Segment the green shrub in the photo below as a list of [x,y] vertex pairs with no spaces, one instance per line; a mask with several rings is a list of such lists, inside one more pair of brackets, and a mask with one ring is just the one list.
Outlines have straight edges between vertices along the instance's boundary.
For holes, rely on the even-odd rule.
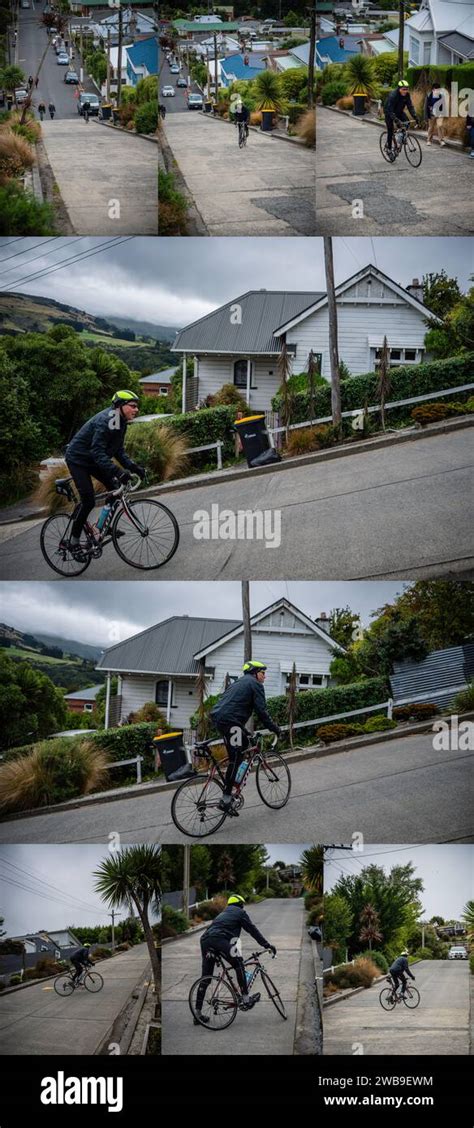
[[432,703],[414,703],[395,707],[393,710],[393,718],[398,721],[404,721],[412,718],[420,720],[434,716],[438,711],[438,706]]
[[[232,428],[236,415],[235,405],[223,405],[174,416],[166,425],[185,437],[190,447],[201,446],[220,440],[224,443],[222,450],[224,459],[231,459],[234,455],[234,432]],[[193,466],[199,468],[209,462],[209,451],[190,455]]]
[[179,934],[186,932],[190,926],[189,922],[183,912],[176,910],[170,906],[166,905],[163,908],[163,938],[169,937],[173,937]]
[[382,952],[377,950],[368,950],[361,953],[361,957],[372,961],[378,968],[384,974],[388,972],[388,963]]
[[187,215],[188,211],[186,199],[176,188],[174,175],[159,168],[158,173],[158,223],[160,235],[165,236],[179,235],[184,237],[188,232]]
[[[376,704],[385,699],[387,695],[387,684],[384,678],[372,678],[342,686],[307,691],[297,694],[295,713],[295,721],[310,720],[363,708]],[[281,695],[269,699],[268,704],[269,711],[276,723],[282,725],[287,722],[288,699],[286,695]]]
[[130,950],[130,949],[132,945],[127,942],[123,942],[115,947],[115,952],[121,952]]
[[10,986],[15,986],[21,983],[22,981],[22,976],[19,974],[15,974],[10,977]]
[[468,686],[457,694],[452,705],[452,711],[460,713],[474,710],[474,680]]
[[321,99],[324,106],[329,106],[334,105],[337,101],[348,93],[348,85],[346,81],[342,80],[330,82],[323,86],[321,94]]
[[412,958],[418,960],[429,960],[433,959],[433,953],[431,949],[426,947],[421,947],[415,951]]
[[363,731],[363,725],[353,725],[342,723],[335,723],[322,726],[317,730],[317,736],[324,744],[328,744],[359,734]]
[[435,402],[421,405],[413,409],[411,413],[411,417],[422,426],[454,416],[469,413],[471,409],[469,408],[467,403],[455,402],[441,403],[443,402]]
[[192,913],[193,916],[197,916],[202,920],[214,920],[223,910],[227,903],[227,899],[219,896],[210,900],[200,903]]
[[[474,359],[474,352],[461,356],[415,365],[401,366],[391,371],[391,385],[390,400],[404,399],[471,382]],[[377,404],[376,392],[378,379],[376,373],[366,373],[341,382],[341,402],[343,411],[360,409],[366,401],[369,406]],[[328,384],[317,388],[314,396],[316,417],[331,416],[331,388]],[[310,417],[309,398],[308,393],[300,393],[293,396],[292,423],[308,421]],[[399,415],[410,418],[410,405],[404,408],[391,410],[389,414],[390,421]],[[281,411],[281,396],[278,392],[271,402],[274,410]]]
[[24,753],[8,760],[0,766],[0,806],[3,811],[13,812],[53,804],[98,790],[108,777],[106,756],[91,739],[63,737],[40,742]]
[[319,906],[311,909],[308,914],[307,921],[307,925],[310,926],[315,924],[319,925],[322,924],[322,912],[323,906],[320,898]]
[[290,103],[288,106],[288,118],[290,124],[295,124],[299,119],[307,110],[307,105],[302,103]]
[[112,949],[109,947],[103,946],[99,946],[93,948],[92,955],[92,960],[110,958],[112,955]]
[[380,731],[387,731],[397,727],[397,721],[384,716],[373,716],[364,723],[364,731],[369,734]]
[[472,952],[469,957],[469,961],[470,973],[474,975],[474,952]]
[[432,83],[438,81],[444,87],[450,89],[452,73],[455,68],[451,65],[443,65],[430,64],[426,65],[419,65],[407,67],[406,77],[412,89],[417,87],[424,89],[428,89]]
[[[142,772],[150,772],[154,770],[155,754],[152,739],[156,732],[156,723],[141,722],[137,724],[128,724],[119,728],[106,730],[98,733],[94,736],[94,746],[102,751],[112,761],[130,759],[138,755],[143,755]],[[119,769],[114,769],[113,779],[117,784],[120,780]],[[133,779],[137,780],[133,764]],[[129,775],[130,769],[126,769]]]
[[134,119],[136,132],[142,134],[152,134],[156,131],[158,123],[158,108],[156,102],[147,102],[137,106]]
[[55,235],[53,211],[51,205],[38,202],[31,194],[26,192],[15,182],[10,181],[0,186],[0,235],[14,235],[21,236],[34,235],[38,236]]

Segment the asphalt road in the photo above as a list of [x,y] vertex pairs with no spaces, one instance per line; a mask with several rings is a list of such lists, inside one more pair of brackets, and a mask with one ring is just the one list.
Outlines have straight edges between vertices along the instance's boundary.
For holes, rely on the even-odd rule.
[[[202,1056],[241,1055],[292,1055],[294,1050],[296,1010],[302,942],[307,939],[303,934],[304,908],[302,899],[286,900],[265,900],[249,907],[249,915],[263,936],[277,948],[277,957],[273,960],[270,955],[262,957],[262,962],[281,994],[288,1017],[286,1021],[281,1018],[265,991],[260,980],[256,982],[250,993],[261,992],[261,1000],[247,1013],[238,1012],[231,1026],[221,1032],[209,1031],[201,1026],[194,1026],[188,1003],[189,990],[201,973],[200,932],[163,946],[162,967],[162,991],[163,1055],[198,1055]],[[260,949],[260,945],[247,934],[241,932],[243,958]]]
[[324,1055],[349,1055],[356,1053],[367,1055],[423,1056],[428,1055],[469,1055],[469,968],[468,961],[423,961],[411,967],[421,996],[420,1006],[411,1011],[400,1002],[392,1012],[385,1012],[379,1002],[379,994],[385,984],[383,980],[368,989],[324,1009]]
[[[64,84],[64,77],[69,67],[58,65],[54,48],[50,45],[40,71],[38,86],[33,95],[33,106],[36,112],[38,104],[43,100],[47,107],[51,100],[56,107],[55,121],[74,118],[78,118],[77,109],[77,87]],[[44,27],[39,22],[44,5],[36,3],[35,9],[19,9],[18,64],[24,72],[27,79],[30,74],[34,76],[49,38]],[[83,86],[85,90],[97,94],[97,88],[85,74]],[[79,75],[79,58],[77,53],[71,65]]]
[[[196,83],[191,80],[188,86],[187,90],[176,86],[176,82],[179,77],[189,78],[189,70],[183,62],[181,73],[179,75],[171,73],[170,66],[167,61],[163,59],[159,80],[159,94],[160,102],[166,106],[167,113],[188,112],[187,99],[187,93],[202,93]],[[162,88],[167,85],[171,85],[175,91],[175,97],[162,97]],[[192,111],[193,115],[197,111]]]
[[147,971],[149,956],[146,944],[141,944],[108,960],[98,962],[97,969],[104,978],[104,987],[97,994],[88,992],[85,988],[78,989],[69,997],[60,997],[55,993],[52,979],[2,996],[0,1002],[0,1055],[91,1055],[95,1053],[132,993]]
[[[379,150],[380,129],[378,125],[366,123],[352,116],[340,115],[332,110],[317,106],[316,196],[316,235],[400,235],[467,236],[474,231],[472,204],[472,164],[467,153],[448,147],[440,148],[436,142],[429,148],[422,134],[418,134],[422,150],[422,164],[417,168],[412,168],[402,153],[393,165],[385,162]],[[352,216],[353,201],[362,201],[364,215]]]
[[[228,819],[215,835],[205,840],[211,843],[331,841],[349,842],[354,832],[362,832],[367,842],[474,842],[474,818],[472,810],[472,753],[434,751],[431,734],[418,734],[295,763],[291,766],[292,790],[288,804],[282,810],[271,810],[263,805],[258,795],[253,775],[246,786],[244,807],[238,818]],[[0,822],[0,842],[108,842],[110,833],[119,833],[122,841],[135,843],[148,841],[172,843],[197,841],[183,836],[175,827],[170,812],[173,791],[147,792],[145,784],[143,795]]]
[[[162,500],[176,514],[182,539],[173,560],[157,571],[141,572],[123,564],[109,543],[101,560],[93,561],[80,580],[235,579],[301,579],[334,580],[455,577],[471,575],[474,569],[473,516],[473,448],[471,428],[424,438],[393,446],[260,475],[180,491],[165,493]],[[210,514],[212,504],[221,510],[267,512],[271,531],[275,528],[273,510],[281,511],[281,545],[275,548],[261,539],[195,539],[195,515],[205,508]],[[42,558],[39,543],[39,523],[0,526],[0,579],[59,579]]]

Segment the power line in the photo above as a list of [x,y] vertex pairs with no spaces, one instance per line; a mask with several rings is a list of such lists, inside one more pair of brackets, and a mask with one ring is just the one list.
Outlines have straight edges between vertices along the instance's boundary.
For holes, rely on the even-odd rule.
[[[5,262],[17,257],[28,254],[31,251],[35,250],[37,247],[42,246],[50,242],[54,242],[57,243],[57,237],[55,236],[41,241],[26,249],[15,253],[15,254],[8,256],[4,259],[0,259],[1,262]],[[8,273],[12,268],[7,268],[7,270],[0,273]]]
[[[12,878],[2,875],[2,879],[5,883],[29,893],[51,903],[53,902],[59,904],[70,912],[74,911],[79,912],[78,906],[69,904],[61,898],[57,897],[53,894],[45,893],[38,889],[32,888]],[[100,905],[94,909],[81,909],[81,911],[97,914],[101,911]]]
[[[30,871],[16,864],[11,862],[5,858],[0,859],[4,863],[33,881],[39,879],[44,887],[45,894],[50,890],[57,894],[67,897],[69,900],[77,902],[77,908],[87,907],[91,908],[91,903],[83,901],[82,899],[51,883],[47,882],[43,875],[38,871]],[[6,880],[9,875],[2,875]]]
[[81,253],[63,261],[57,265],[49,267],[19,279],[15,279],[11,282],[4,286],[0,287],[0,289],[9,289],[13,286],[17,286],[26,282],[29,283],[35,278],[44,276],[48,276],[58,270],[77,261],[93,256],[100,253],[104,250],[113,248],[131,240],[134,236],[118,237],[114,240],[109,240],[108,243],[102,245],[97,249],[92,250]]

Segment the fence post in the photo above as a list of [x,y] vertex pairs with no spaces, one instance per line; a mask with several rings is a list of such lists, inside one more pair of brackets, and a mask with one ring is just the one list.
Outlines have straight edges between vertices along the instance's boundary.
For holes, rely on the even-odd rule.
[[142,781],[142,777],[141,766],[142,758],[141,756],[137,756],[137,782],[139,785]]
[[393,698],[389,698],[387,705],[387,717],[391,720],[393,716]]
[[217,443],[217,466],[220,471],[222,468],[222,442],[219,440]]

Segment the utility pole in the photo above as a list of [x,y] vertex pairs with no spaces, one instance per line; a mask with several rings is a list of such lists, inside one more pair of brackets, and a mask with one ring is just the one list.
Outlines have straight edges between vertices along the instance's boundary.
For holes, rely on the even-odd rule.
[[108,914],[111,918],[112,922],[112,951],[114,951],[115,947],[115,916],[117,915],[113,909],[112,912]]
[[403,79],[404,71],[404,21],[405,15],[404,4],[404,0],[399,0],[399,13],[400,17],[399,22],[398,60],[398,75],[399,79]]
[[[110,101],[110,92],[111,70],[111,30],[109,25],[107,31],[107,67],[106,90],[106,100],[108,104]],[[120,67],[120,58],[117,63]]]
[[330,360],[331,376],[331,404],[333,425],[338,428],[341,424],[341,404],[337,325],[337,312],[334,279],[334,273],[332,243],[332,237],[326,236],[324,240],[324,251],[327,295],[328,299],[329,331]]
[[186,918],[189,919],[189,907],[190,885],[190,845],[184,845],[183,874],[183,912]]
[[218,100],[218,58],[217,39],[217,35],[215,32],[213,36],[214,44],[214,54],[215,76],[215,101],[217,106]]
[[123,10],[120,2],[118,13],[118,56],[117,79],[117,107],[120,107],[121,99],[122,74],[121,61],[123,37]]
[[[252,657],[252,642],[250,616],[250,604],[249,581],[241,581],[242,601],[242,611],[244,634],[244,663],[250,661]],[[253,733],[254,729],[254,719],[252,715],[246,726],[249,732]]]
[[308,108],[314,107],[314,73],[315,59],[316,37],[316,0],[314,8],[310,9],[310,32],[309,49],[308,72]]

